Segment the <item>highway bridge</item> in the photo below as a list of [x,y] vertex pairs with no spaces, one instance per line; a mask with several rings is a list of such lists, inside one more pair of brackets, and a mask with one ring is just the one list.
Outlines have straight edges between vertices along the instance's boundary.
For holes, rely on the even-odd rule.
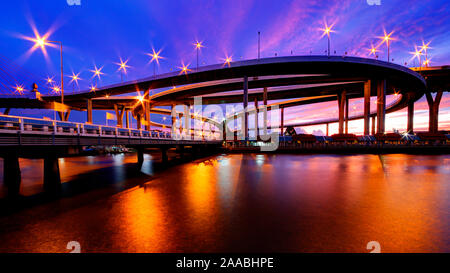
[[[12,192],[17,192],[20,185],[20,171],[17,158],[21,156],[39,155],[44,158],[44,183],[48,189],[55,189],[60,184],[57,157],[90,145],[124,145],[138,149],[138,162],[142,162],[144,148],[157,146],[164,154],[168,147],[187,146],[204,148],[208,146],[220,146],[228,133],[236,134],[227,126],[237,118],[242,118],[241,140],[250,140],[249,114],[253,112],[263,113],[262,130],[256,130],[255,139],[271,130],[284,134],[284,108],[329,101],[336,101],[338,106],[338,116],[326,120],[288,125],[295,127],[339,122],[339,134],[348,133],[348,120],[355,119],[364,119],[364,135],[385,134],[385,114],[408,107],[408,132],[413,133],[414,103],[425,94],[430,108],[430,133],[437,133],[439,104],[443,93],[449,90],[450,70],[449,66],[412,69],[396,64],[373,59],[343,56],[291,56],[240,61],[201,67],[197,70],[166,73],[142,79],[64,95],[65,109],[58,112],[61,122],[9,116],[9,108],[55,109],[55,103],[61,101],[60,95],[39,95],[39,86],[34,88],[33,98],[0,98],[0,108],[5,108],[4,116],[0,116],[0,145],[4,151],[0,154],[5,160],[5,179]],[[223,105],[231,103],[240,103],[246,111],[222,115],[223,119],[216,120],[203,115],[202,110],[205,105]],[[115,110],[117,119],[117,127],[92,124],[92,111],[94,110]],[[364,108],[363,114],[350,117],[348,100],[362,97]],[[198,120],[210,124],[217,132],[206,138],[203,129],[192,128],[191,120]],[[86,123],[69,122],[70,110],[86,111]],[[268,125],[266,113],[280,108],[280,125]],[[171,116],[171,125],[158,123],[150,119],[154,114]],[[377,109],[370,109],[370,97],[377,97]],[[200,113],[192,111],[198,99],[201,99]],[[385,96],[396,94],[396,99],[388,105]],[[130,128],[130,117],[136,118],[136,128]],[[170,128],[171,132],[152,130],[152,126],[160,128]],[[176,111],[176,105],[182,105],[184,111]],[[254,123],[260,125],[257,114]],[[269,100],[283,100],[269,104]],[[372,119],[372,131],[369,125]],[[255,107],[248,107],[252,102]]]

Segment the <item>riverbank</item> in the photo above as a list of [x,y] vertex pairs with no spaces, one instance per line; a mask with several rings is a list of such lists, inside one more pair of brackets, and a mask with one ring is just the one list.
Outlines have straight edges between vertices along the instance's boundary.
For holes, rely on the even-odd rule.
[[450,154],[450,145],[403,145],[393,144],[371,145],[349,144],[340,144],[336,145],[280,145],[275,151],[262,151],[260,146],[242,146],[225,148],[224,151],[228,153],[262,153],[275,154],[279,153],[288,154],[404,154],[427,155],[443,155]]

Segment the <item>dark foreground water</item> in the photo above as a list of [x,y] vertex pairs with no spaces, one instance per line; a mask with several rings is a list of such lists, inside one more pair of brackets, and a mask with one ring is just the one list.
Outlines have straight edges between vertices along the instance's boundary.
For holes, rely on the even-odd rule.
[[[236,154],[217,156],[156,171],[149,156],[140,174],[134,170],[135,155],[68,158],[61,161],[61,173],[63,181],[74,181],[84,185],[92,183],[98,187],[47,203],[39,204],[0,218],[0,252],[67,252],[66,246],[69,241],[79,241],[82,252],[183,252],[264,251],[291,252],[368,252],[366,246],[369,241],[379,241],[382,252],[450,252],[450,156],[376,155],[337,156],[329,155],[281,155]],[[31,195],[41,190],[42,162],[38,160],[21,160],[24,179],[22,194]]]

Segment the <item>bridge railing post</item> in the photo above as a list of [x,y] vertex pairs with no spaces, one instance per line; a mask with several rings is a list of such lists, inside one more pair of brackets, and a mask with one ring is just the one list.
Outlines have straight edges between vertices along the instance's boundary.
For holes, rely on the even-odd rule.
[[19,127],[21,132],[25,131],[24,130],[24,122],[23,118],[20,118],[19,121]]

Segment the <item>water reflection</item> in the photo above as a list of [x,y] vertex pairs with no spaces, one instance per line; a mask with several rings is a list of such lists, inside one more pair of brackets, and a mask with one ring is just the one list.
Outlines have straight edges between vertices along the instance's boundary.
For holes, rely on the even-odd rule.
[[[67,241],[76,240],[81,243],[82,251],[93,252],[161,252],[256,251],[367,252],[365,248],[368,241],[380,241],[382,252],[409,252],[450,251],[449,211],[450,203],[450,179],[449,156],[377,155],[338,156],[328,155],[293,155],[237,154],[221,155],[176,166],[162,171],[153,171],[151,165],[142,167],[142,171],[153,175],[144,177],[139,186],[100,199],[92,197],[92,192],[75,196],[0,218],[0,251],[64,252]],[[69,158],[60,163],[63,180],[67,181],[78,172],[110,167],[116,183],[127,183],[130,179],[130,172],[123,164],[135,161],[135,157],[127,154],[107,157]],[[38,161],[21,162],[27,174],[39,165]],[[27,179],[35,179],[41,175],[37,172]]]

